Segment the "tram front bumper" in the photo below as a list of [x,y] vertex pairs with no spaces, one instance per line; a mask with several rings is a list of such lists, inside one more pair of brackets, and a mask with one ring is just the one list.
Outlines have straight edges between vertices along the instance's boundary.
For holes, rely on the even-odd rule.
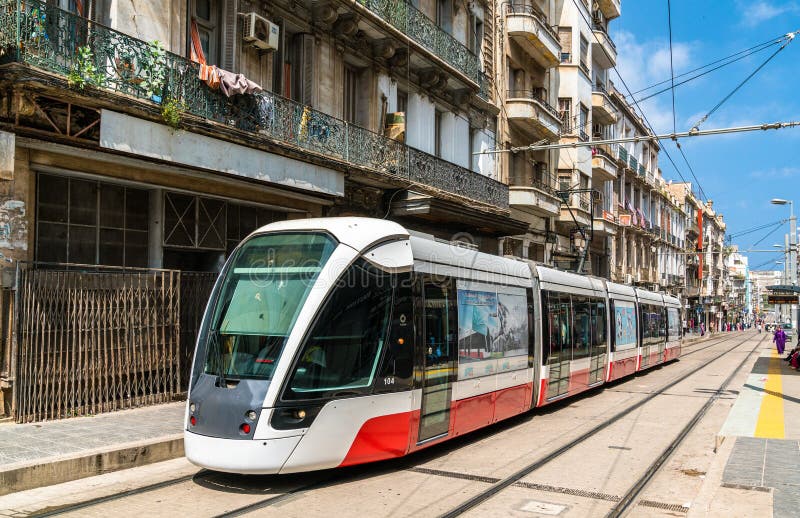
[[218,438],[196,434],[189,431],[184,431],[184,446],[187,459],[194,464],[211,470],[242,474],[278,474],[284,464],[301,439],[302,435],[272,439],[250,440],[241,440]]

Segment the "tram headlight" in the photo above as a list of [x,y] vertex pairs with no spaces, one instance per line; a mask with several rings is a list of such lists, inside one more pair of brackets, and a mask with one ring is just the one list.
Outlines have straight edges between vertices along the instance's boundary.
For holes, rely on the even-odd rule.
[[251,421],[255,421],[257,417],[257,413],[253,410],[249,410],[245,415],[246,418]]
[[196,407],[195,403],[191,402],[189,406],[190,412],[194,413],[196,411]]
[[298,409],[300,410],[295,410],[293,414],[294,414],[293,417],[298,420],[302,420],[305,419],[306,415],[306,411],[302,409]]

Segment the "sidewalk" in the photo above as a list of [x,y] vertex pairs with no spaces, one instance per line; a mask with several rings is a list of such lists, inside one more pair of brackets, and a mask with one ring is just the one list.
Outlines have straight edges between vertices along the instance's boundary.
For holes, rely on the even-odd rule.
[[127,410],[93,416],[25,424],[0,424],[0,495],[32,488],[61,483],[86,477],[183,456],[183,423],[185,403],[180,402]]
[[755,501],[771,497],[772,516],[776,518],[798,516],[800,512],[800,373],[790,368],[771,343],[760,348],[760,353],[717,437],[719,456],[717,470],[719,475],[706,481],[716,486],[707,490],[710,495],[705,508],[697,509],[699,515],[722,515],[734,509],[744,509]]

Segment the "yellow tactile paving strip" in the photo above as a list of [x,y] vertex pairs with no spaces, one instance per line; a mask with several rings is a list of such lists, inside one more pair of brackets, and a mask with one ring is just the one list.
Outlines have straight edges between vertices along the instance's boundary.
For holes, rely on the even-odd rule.
[[781,358],[774,350],[770,357],[763,397],[759,412],[754,436],[760,438],[770,438],[781,439],[785,438],[783,389],[781,371]]

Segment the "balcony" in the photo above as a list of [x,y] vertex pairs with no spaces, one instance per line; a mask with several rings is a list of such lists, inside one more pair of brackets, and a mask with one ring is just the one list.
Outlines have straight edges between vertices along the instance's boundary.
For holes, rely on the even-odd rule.
[[521,4],[506,4],[506,25],[509,38],[518,43],[534,60],[545,68],[551,68],[557,66],[561,59],[561,47],[557,34],[549,24],[545,15],[535,7]]
[[595,84],[593,88],[592,97],[592,101],[593,119],[596,124],[608,125],[616,123],[617,119],[617,114],[606,89],[601,85]]
[[618,153],[617,157],[622,168],[628,168],[629,154],[627,150],[620,144],[618,148]]
[[534,177],[518,178],[512,178],[509,189],[510,205],[521,211],[545,217],[557,216],[560,212],[561,201],[555,193],[556,178],[546,172],[546,165],[544,171]]
[[593,230],[596,235],[607,236],[613,236],[617,234],[618,227],[616,218],[612,212],[604,209],[599,204],[594,206],[593,215]]
[[637,173],[639,164],[637,159],[633,156],[629,155],[628,165],[631,170],[635,173]]
[[506,97],[506,110],[509,121],[523,132],[542,138],[554,140],[559,137],[561,129],[561,119],[557,110],[548,103],[546,90],[542,88],[531,90],[508,90]]
[[67,77],[74,76],[82,64],[76,48],[85,49],[95,70],[84,90],[88,97],[111,97],[120,111],[160,112],[161,101],[175,100],[182,104],[181,115],[187,125],[229,140],[259,148],[273,146],[311,162],[324,162],[340,168],[353,168],[384,179],[387,186],[407,181],[417,184],[419,191],[433,196],[454,195],[496,208],[508,209],[508,189],[506,185],[383,136],[269,92],[228,98],[218,90],[212,90],[198,78],[199,65],[180,56],[165,52],[157,88],[161,95],[157,98],[145,86],[147,79],[151,78],[153,45],[36,0],[0,2],[0,48],[15,50],[3,57],[4,61],[27,65],[48,73],[47,82],[60,81],[59,88],[67,88]]
[[459,73],[477,85],[479,81],[480,69],[479,58],[464,45],[440,27],[423,13],[405,1],[367,0],[356,0],[356,3],[361,5],[368,11],[395,29],[422,48],[428,51],[454,69]]
[[604,69],[612,68],[616,65],[617,55],[617,48],[608,34],[606,29],[602,24],[594,23],[592,27],[594,35],[591,43],[593,59]]
[[609,20],[621,16],[621,4],[620,0],[596,0],[597,6],[604,16]]
[[579,225],[586,226],[590,225],[592,217],[592,198],[591,193],[586,192],[582,193],[561,193],[559,196],[562,202],[558,223],[570,225],[574,225],[576,221]]
[[593,182],[615,181],[617,177],[617,164],[613,157],[616,155],[616,145],[606,144],[600,144],[593,148],[592,165]]

